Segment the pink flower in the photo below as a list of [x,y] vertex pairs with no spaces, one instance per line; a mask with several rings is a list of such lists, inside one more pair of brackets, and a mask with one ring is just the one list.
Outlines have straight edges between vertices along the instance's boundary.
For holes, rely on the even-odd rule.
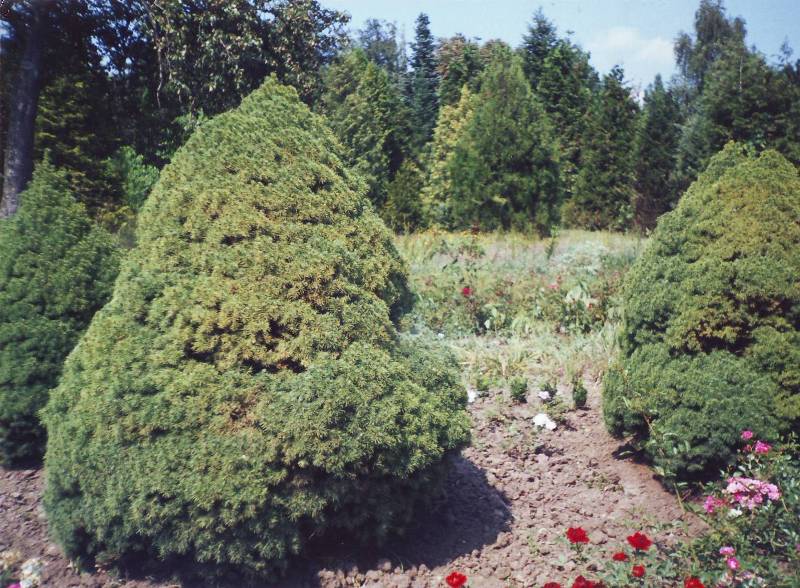
[[14,584],[10,584],[7,588],[21,588],[21,584],[19,583],[12,583]]
[[709,514],[714,514],[715,510],[725,505],[725,501],[712,495],[708,495],[705,500],[703,506],[705,510]]
[[755,453],[764,454],[769,452],[772,446],[760,440],[758,440],[755,445],[754,449]]
[[754,435],[752,431],[750,430],[743,430],[741,434],[741,438],[746,441],[751,439]]
[[724,556],[732,556],[735,554],[735,550],[733,547],[727,546],[723,546],[725,547],[720,548],[719,553]]
[[472,295],[473,291],[471,287],[469,286],[465,286],[462,290],[462,296],[469,298]]
[[765,498],[771,500],[778,500],[781,494],[777,486],[773,484],[754,479],[742,477],[733,477],[729,479],[725,492],[732,495],[735,502],[751,510],[764,503]]
[[732,570],[738,570],[740,566],[739,561],[734,557],[729,557],[726,561],[728,567]]

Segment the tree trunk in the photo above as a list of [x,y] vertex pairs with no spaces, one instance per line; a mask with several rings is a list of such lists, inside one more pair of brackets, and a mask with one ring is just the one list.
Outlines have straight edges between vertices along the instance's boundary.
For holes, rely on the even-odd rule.
[[4,170],[3,193],[0,202],[0,219],[12,216],[19,206],[19,196],[31,177],[33,169],[33,156],[35,121],[40,87],[42,64],[42,50],[45,34],[45,13],[50,3],[34,0],[30,5],[30,20],[19,70],[18,81],[12,90],[8,114],[8,128]]

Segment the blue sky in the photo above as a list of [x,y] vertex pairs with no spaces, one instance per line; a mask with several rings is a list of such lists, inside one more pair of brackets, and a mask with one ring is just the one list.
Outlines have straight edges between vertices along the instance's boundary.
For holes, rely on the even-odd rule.
[[[540,6],[561,32],[574,31],[573,40],[592,53],[592,64],[603,73],[619,62],[625,68],[626,78],[634,85],[647,85],[658,72],[668,79],[674,72],[672,42],[680,30],[692,31],[693,16],[700,0],[321,0],[324,6],[348,12],[352,17],[352,28],[360,28],[368,17],[396,22],[409,41],[413,38],[414,20],[421,11],[427,13],[431,20],[431,29],[436,36],[449,36],[457,32],[484,39],[500,38],[515,46],[519,44],[534,11]],[[800,58],[800,0],[726,0],[728,15],[745,17],[748,31],[748,44],[755,45],[768,56],[776,56],[783,41],[787,39],[795,51],[794,58]]]

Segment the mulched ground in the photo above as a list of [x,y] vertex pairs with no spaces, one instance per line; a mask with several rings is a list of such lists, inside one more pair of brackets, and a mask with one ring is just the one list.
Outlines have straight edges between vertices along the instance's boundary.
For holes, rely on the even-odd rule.
[[[602,422],[598,384],[587,382],[590,391],[588,408],[568,413],[567,422],[554,431],[536,430],[531,420],[542,408],[534,398],[530,404],[504,405],[490,395],[469,405],[475,422],[472,446],[455,459],[444,497],[433,512],[420,515],[416,528],[404,538],[371,553],[340,545],[326,546],[297,563],[287,577],[273,585],[290,588],[316,587],[423,588],[445,586],[443,578],[453,570],[467,574],[472,588],[541,587],[546,581],[570,582],[578,574],[561,539],[567,526],[584,526],[593,542],[611,551],[620,546],[646,514],[650,522],[687,520],[675,498],[663,490],[646,466],[618,457],[621,443],[607,435]],[[118,579],[103,571],[80,574],[48,539],[40,499],[44,479],[40,470],[0,470],[0,552],[15,548],[26,558],[39,556],[44,564],[43,587],[75,587],[164,588],[178,584],[146,578]],[[662,540],[681,541],[683,537],[658,537]],[[201,584],[183,583],[184,588]]]

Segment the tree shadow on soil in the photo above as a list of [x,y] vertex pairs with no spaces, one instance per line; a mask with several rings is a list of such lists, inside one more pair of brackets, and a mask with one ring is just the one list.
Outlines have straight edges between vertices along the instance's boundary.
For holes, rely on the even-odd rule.
[[338,574],[341,570],[345,575],[356,566],[361,573],[379,569],[378,561],[389,560],[393,569],[397,567],[404,569],[424,565],[431,569],[448,563],[461,556],[494,543],[500,533],[509,530],[512,517],[506,496],[490,485],[483,470],[461,455],[450,457],[451,465],[441,496],[436,499],[431,509],[418,513],[405,535],[390,541],[385,546],[368,549],[330,542],[313,548],[303,560],[298,562],[283,581],[277,583],[282,587],[316,586],[319,572],[325,570]]
[[269,584],[264,582],[248,583],[241,578],[215,579],[198,579],[198,573],[203,574],[197,565],[187,561],[174,561],[142,566],[129,561],[118,570],[129,579],[148,579],[172,585],[177,580],[183,588],[256,588],[312,588],[320,585],[319,574],[324,571],[338,575],[347,574],[355,568],[361,573],[379,569],[378,561],[390,560],[392,569],[424,565],[432,569],[494,542],[500,533],[508,530],[512,515],[505,495],[490,485],[483,470],[461,455],[448,457],[451,464],[441,495],[435,499],[431,509],[418,512],[405,534],[380,547],[364,547],[338,535],[308,546],[305,555],[294,561],[286,576]]

